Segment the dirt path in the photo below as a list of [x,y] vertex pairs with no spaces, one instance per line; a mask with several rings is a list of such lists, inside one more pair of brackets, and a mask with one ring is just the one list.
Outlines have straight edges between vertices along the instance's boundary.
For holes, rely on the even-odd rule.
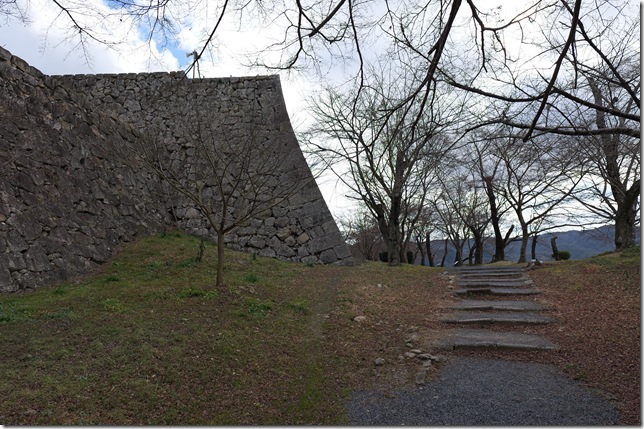
[[[547,308],[538,303],[534,297],[540,293],[534,286],[528,275],[519,267],[498,269],[464,270],[456,272],[450,288],[465,299],[447,309],[450,313],[441,317],[442,322],[468,327],[449,329],[447,335],[432,338],[424,347],[450,349],[448,362],[441,366],[435,378],[425,384],[386,392],[381,389],[354,392],[348,406],[350,423],[358,425],[597,425],[617,424],[620,418],[613,403],[581,383],[572,379],[554,365],[530,362],[515,362],[507,360],[476,357],[476,350],[504,352],[535,350],[545,353],[558,347],[545,337],[508,330],[507,326],[519,327],[536,323],[554,325],[556,321],[538,314]],[[525,301],[525,290],[529,290],[533,300]],[[469,299],[473,295],[479,299]]]

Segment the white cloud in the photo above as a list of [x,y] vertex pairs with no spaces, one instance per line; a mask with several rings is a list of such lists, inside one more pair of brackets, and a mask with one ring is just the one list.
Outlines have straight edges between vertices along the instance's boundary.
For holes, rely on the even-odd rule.
[[[0,38],[3,47],[26,61],[46,74],[113,73],[136,72],[159,70],[176,70],[179,66],[178,62],[168,50],[159,51],[153,43],[148,47],[146,41],[141,40],[135,32],[127,32],[127,25],[121,25],[104,18],[100,24],[88,22],[89,27],[109,29],[115,40],[122,41],[119,45],[112,48],[92,40],[88,40],[84,50],[80,48],[78,36],[70,33],[70,28],[64,16],[59,16],[59,11],[53,3],[48,1],[33,1],[29,11],[29,23],[22,23],[16,20],[9,21],[0,28]],[[99,0],[87,0],[88,6],[99,10],[104,8]]]

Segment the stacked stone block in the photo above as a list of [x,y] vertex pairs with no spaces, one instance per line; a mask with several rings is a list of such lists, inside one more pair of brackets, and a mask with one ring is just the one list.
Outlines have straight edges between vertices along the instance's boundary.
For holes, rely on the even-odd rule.
[[[58,282],[89,271],[110,258],[118,244],[163,230],[169,225],[203,236],[215,237],[207,223],[185,199],[169,193],[156,176],[130,162],[128,151],[152,133],[168,144],[180,146],[188,140],[180,132],[181,111],[191,107],[211,113],[213,123],[227,124],[239,133],[259,126],[266,135],[276,136],[276,157],[281,149],[291,155],[295,152],[293,171],[302,176],[311,175],[290,125],[277,76],[191,81],[179,73],[108,75],[46,76],[0,47],[0,89],[3,94],[0,111],[0,291],[16,291]],[[351,256],[315,183],[312,179],[304,189],[228,236],[226,244],[231,248],[294,261],[313,263],[352,263]]]

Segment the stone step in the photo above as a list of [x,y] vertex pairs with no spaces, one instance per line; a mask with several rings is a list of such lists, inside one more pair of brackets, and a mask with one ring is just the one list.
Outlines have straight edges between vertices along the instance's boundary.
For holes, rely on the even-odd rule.
[[448,308],[458,310],[476,310],[480,311],[491,310],[522,311],[542,311],[548,309],[542,305],[532,301],[499,300],[472,300],[464,299],[459,303]]
[[454,290],[455,294],[459,295],[482,294],[499,296],[522,295],[533,295],[542,293],[538,289],[530,288],[506,287],[475,287],[473,288],[463,288]]
[[541,336],[521,333],[491,331],[483,329],[455,329],[443,339],[436,342],[435,346],[440,348],[456,350],[461,349],[530,350],[556,350],[557,346],[549,340]]
[[534,325],[549,324],[555,322],[551,318],[538,314],[530,312],[500,312],[494,313],[486,312],[464,311],[450,314],[444,316],[441,321],[445,323],[470,324],[480,323],[491,324],[527,324]]
[[526,271],[524,265],[503,265],[501,266],[474,266],[452,267],[448,268],[447,271],[452,274],[467,273],[477,272],[482,273],[489,273],[496,272],[501,273],[522,272]]
[[514,272],[515,271],[501,272],[476,272],[460,272],[456,274],[460,279],[481,278],[479,279],[494,278],[504,278],[502,279],[511,278],[516,278],[525,276],[524,272],[520,271]]
[[527,278],[523,278],[521,279],[495,279],[467,280],[462,280],[458,279],[454,282],[457,286],[468,287],[520,287],[529,285],[533,284],[532,280]]

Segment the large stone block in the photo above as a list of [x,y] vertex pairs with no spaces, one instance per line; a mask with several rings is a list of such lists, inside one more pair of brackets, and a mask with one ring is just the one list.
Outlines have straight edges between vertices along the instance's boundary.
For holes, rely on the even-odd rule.
[[321,238],[314,239],[309,242],[308,247],[309,251],[314,254],[321,252],[325,250],[333,248],[338,242],[332,237],[319,237]]
[[7,234],[6,241],[8,249],[10,253],[17,254],[23,252],[29,248],[29,245],[19,232],[12,228]]
[[26,264],[28,270],[36,272],[47,271],[51,269],[51,265],[48,257],[46,253],[43,248],[37,245],[32,245],[29,249],[25,254]]
[[338,259],[338,258],[334,250],[333,249],[329,249],[324,251],[320,254],[320,259],[323,263],[328,264],[335,263]]
[[26,268],[26,263],[24,257],[22,253],[9,253],[5,255],[6,257],[6,263],[5,267],[11,272],[19,271]]
[[0,292],[15,292],[18,286],[13,284],[13,280],[9,271],[3,264],[3,256],[5,255],[0,255]]

